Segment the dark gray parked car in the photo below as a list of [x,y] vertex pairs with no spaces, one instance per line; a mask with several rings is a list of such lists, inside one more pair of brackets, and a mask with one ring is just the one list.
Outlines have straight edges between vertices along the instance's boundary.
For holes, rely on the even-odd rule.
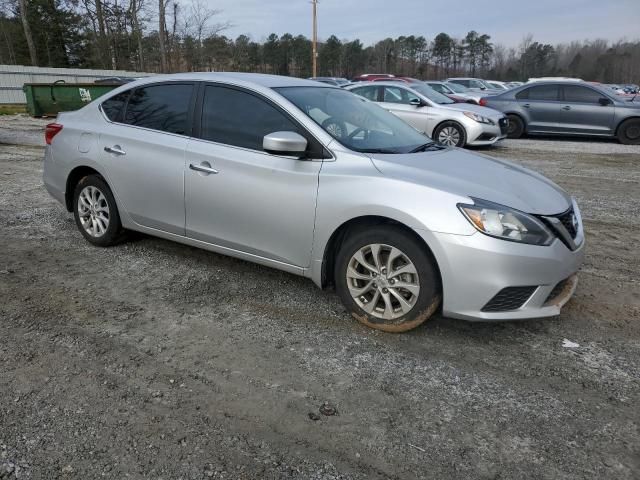
[[508,138],[517,138],[525,134],[543,134],[584,135],[606,137],[616,137],[622,144],[640,144],[640,104],[623,99],[590,84],[579,82],[535,82],[521,86],[498,95],[483,98],[479,104],[501,111],[509,118]]

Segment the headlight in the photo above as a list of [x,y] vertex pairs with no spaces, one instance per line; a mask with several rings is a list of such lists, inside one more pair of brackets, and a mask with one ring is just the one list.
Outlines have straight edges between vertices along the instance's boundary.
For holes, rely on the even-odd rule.
[[492,120],[486,117],[480,115],[473,112],[468,111],[464,111],[463,114],[469,118],[477,122],[482,123],[493,125],[496,123]]
[[533,216],[495,203],[477,199],[473,199],[474,205],[458,204],[459,209],[475,228],[486,235],[511,241],[535,245],[548,245],[553,241],[554,237],[550,230],[540,220]]

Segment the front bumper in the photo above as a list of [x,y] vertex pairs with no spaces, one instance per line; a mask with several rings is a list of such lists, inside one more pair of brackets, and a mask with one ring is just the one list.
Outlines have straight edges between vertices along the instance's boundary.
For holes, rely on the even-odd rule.
[[[558,238],[549,246],[527,245],[493,238],[478,232],[469,236],[418,231],[432,249],[441,273],[443,288],[443,315],[451,317],[479,321],[490,321],[511,320],[557,316],[563,306],[574,293],[577,282],[576,274],[584,260],[584,241],[575,251],[571,251]],[[509,287],[534,287],[531,294],[519,308],[506,311],[488,311],[482,310],[498,293]]]
[[474,146],[485,146],[492,145],[501,140],[507,137],[506,129],[500,126],[497,119],[493,119],[496,121],[496,125],[483,124],[475,121],[471,128],[467,127],[467,145]]

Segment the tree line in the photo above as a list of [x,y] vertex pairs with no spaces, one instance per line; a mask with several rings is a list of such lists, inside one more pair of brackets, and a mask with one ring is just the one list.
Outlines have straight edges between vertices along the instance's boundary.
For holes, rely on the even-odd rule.
[[[115,69],[156,72],[201,71],[245,71],[307,77],[312,75],[312,42],[304,35],[272,34],[259,42],[245,34],[232,39],[224,33],[232,24],[220,20],[223,13],[212,8],[206,0],[181,1],[177,0],[0,0],[0,63],[56,67]],[[640,79],[640,40],[613,42],[605,40],[579,41],[555,45],[535,41],[531,35],[525,36],[519,46],[509,47],[493,42],[489,34],[471,31],[460,39],[443,32],[433,36],[415,35],[386,38],[366,47],[360,40],[339,39],[333,34],[319,44],[318,75],[350,78],[365,72],[385,73],[433,79],[459,75],[477,76],[499,80],[520,80],[540,76],[570,76],[608,83],[637,83]]]

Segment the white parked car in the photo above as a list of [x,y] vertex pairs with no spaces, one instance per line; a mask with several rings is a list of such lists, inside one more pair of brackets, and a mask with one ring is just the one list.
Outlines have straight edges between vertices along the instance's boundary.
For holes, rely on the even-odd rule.
[[346,88],[376,103],[443,145],[461,147],[468,146],[491,145],[506,137],[508,126],[508,120],[501,112],[488,108],[466,103],[457,103],[425,84],[415,84],[407,85],[394,82],[375,82],[374,84],[356,85]]

